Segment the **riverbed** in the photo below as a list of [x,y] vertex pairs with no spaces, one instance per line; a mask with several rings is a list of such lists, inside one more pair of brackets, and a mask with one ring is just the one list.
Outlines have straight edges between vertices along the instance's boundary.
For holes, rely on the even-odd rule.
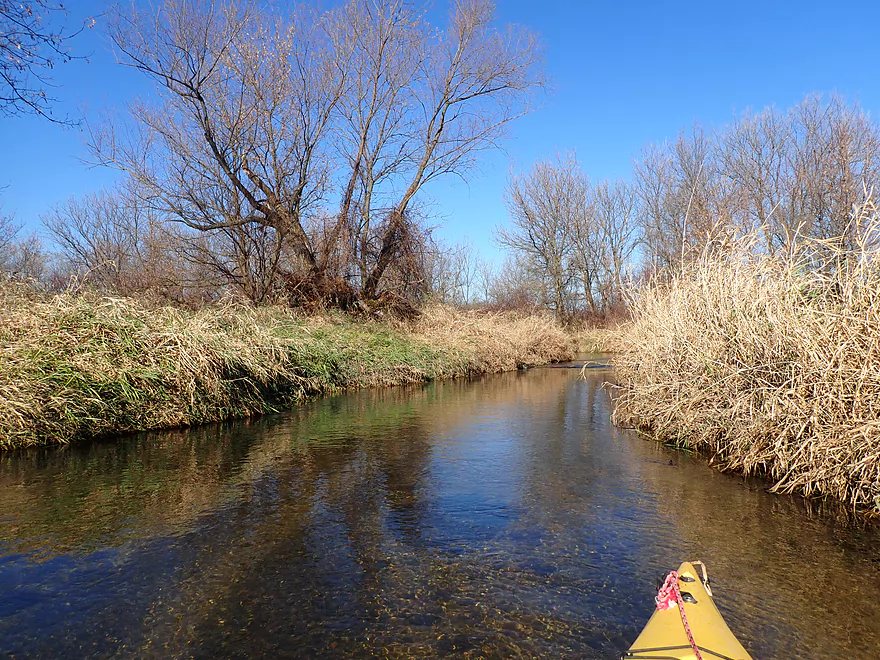
[[658,579],[685,559],[702,559],[709,567],[716,599],[730,626],[755,658],[880,658],[880,526],[838,508],[766,491],[769,484],[716,471],[702,458],[665,448],[610,424],[610,369],[598,366],[579,379],[579,369],[548,367],[475,379],[360,392],[323,398],[282,414],[167,433],[150,433],[80,445],[0,453],[0,656],[16,658],[290,657],[295,658],[614,658],[627,649],[651,613]]

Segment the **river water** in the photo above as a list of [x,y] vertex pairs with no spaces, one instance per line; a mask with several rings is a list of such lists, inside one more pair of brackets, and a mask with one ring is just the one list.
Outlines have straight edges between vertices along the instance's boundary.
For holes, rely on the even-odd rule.
[[763,483],[715,472],[700,458],[675,452],[610,426],[609,369],[590,369],[581,381],[577,369],[545,368],[484,378],[364,392],[320,399],[286,414],[177,432],[144,434],[121,440],[0,455],[0,657],[132,657],[453,658],[614,658],[627,649],[651,613],[658,578],[685,559],[704,559],[713,578],[717,601],[729,624],[756,658],[880,658],[880,533],[877,526],[798,498],[768,494]]

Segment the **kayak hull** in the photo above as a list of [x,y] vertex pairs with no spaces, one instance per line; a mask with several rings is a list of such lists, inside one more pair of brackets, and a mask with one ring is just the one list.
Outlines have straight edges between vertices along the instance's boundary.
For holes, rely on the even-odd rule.
[[[705,574],[704,568],[700,562],[684,562],[679,569],[679,586],[683,596],[688,593],[695,602],[685,602],[683,606],[691,632],[704,660],[753,660],[727,626],[715,604]],[[656,610],[639,636],[628,651],[621,657],[632,660],[645,659],[696,660],[696,656],[686,633],[679,608],[682,604],[675,604],[667,610]],[[695,566],[699,566],[704,569],[699,572]]]

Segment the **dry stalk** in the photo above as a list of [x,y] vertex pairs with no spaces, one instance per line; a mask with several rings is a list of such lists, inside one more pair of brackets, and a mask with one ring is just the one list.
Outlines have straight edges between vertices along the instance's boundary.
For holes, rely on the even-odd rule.
[[755,249],[756,235],[734,241],[725,252],[707,255],[672,278],[645,286],[634,299],[634,322],[625,330],[616,364],[622,388],[615,414],[618,423],[637,426],[659,440],[706,451],[723,468],[766,475],[775,481],[775,491],[838,498],[857,508],[880,510],[880,255],[877,219],[870,201],[856,217],[856,226],[863,227],[856,249],[844,249],[842,241],[802,242],[800,250],[781,256],[769,256]]

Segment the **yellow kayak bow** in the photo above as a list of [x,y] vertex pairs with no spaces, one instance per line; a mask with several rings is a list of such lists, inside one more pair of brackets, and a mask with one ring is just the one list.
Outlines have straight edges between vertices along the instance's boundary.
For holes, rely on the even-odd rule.
[[684,562],[677,572],[671,572],[658,596],[658,607],[639,636],[622,658],[630,660],[644,659],[689,660],[752,660],[749,654],[728,628],[714,602],[705,566],[701,561]]

